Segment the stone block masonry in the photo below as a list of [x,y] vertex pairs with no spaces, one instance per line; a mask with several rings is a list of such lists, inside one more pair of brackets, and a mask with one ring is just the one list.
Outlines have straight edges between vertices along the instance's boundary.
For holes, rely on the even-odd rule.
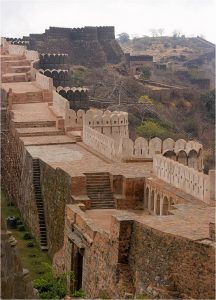
[[157,297],[168,299],[178,298],[189,299],[215,299],[214,280],[215,253],[214,248],[201,242],[194,242],[181,237],[163,233],[162,231],[156,230],[135,221],[131,241],[131,245],[129,259],[131,269],[137,294],[141,294],[147,290],[151,296],[157,294]]

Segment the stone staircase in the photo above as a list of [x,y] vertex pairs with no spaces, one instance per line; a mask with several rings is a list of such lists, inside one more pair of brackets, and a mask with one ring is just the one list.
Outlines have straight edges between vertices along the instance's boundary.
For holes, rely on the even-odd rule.
[[41,193],[40,176],[40,170],[39,159],[33,159],[33,183],[35,195],[35,197],[38,213],[39,220],[40,240],[40,244],[41,250],[46,251],[48,250],[47,243],[47,236],[45,218],[44,209],[42,191]]
[[28,128],[30,127],[24,128],[26,127],[21,128],[17,128],[17,131],[20,137],[37,136],[50,136],[65,135],[65,134],[64,130],[59,130],[55,127],[51,127],[52,126],[48,127],[38,127]]
[[101,172],[102,173],[98,172],[98,173],[85,173],[87,185],[87,194],[90,199],[91,199],[91,208],[94,209],[108,209],[115,208],[115,205],[113,195],[111,188],[110,181],[109,173]]

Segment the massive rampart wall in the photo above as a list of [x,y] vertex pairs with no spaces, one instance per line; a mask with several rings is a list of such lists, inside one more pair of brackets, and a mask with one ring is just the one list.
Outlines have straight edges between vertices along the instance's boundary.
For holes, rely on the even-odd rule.
[[73,28],[68,28],[50,27],[50,29],[46,30],[44,34],[39,35],[31,34],[28,39],[29,41],[29,49],[37,50],[41,53],[67,53],[69,57],[69,64],[78,64],[98,67],[103,65],[107,63],[119,63],[123,58],[123,53],[120,47],[115,39],[114,31],[114,27],[110,26],[106,27],[95,27]]
[[[189,299],[214,299],[215,295],[214,286],[214,272],[215,258],[214,249],[212,246],[190,240],[179,236],[175,236],[149,227],[138,222],[134,222],[133,230],[131,238],[131,245],[130,249],[129,262],[137,295],[148,294],[150,298],[156,296],[161,299],[174,299],[178,298]],[[204,272],[204,268],[209,271]]]

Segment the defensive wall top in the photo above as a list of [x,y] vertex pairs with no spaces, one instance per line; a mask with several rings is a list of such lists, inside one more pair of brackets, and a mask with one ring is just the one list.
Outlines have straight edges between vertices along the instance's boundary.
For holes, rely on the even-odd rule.
[[48,37],[63,37],[68,38],[72,40],[110,40],[115,39],[115,31],[114,26],[103,26],[99,27],[87,26],[86,27],[78,28],[74,28],[52,27],[48,27],[50,28],[45,30],[45,33],[41,34],[30,34],[29,37],[23,37],[24,40],[33,38],[38,39]]

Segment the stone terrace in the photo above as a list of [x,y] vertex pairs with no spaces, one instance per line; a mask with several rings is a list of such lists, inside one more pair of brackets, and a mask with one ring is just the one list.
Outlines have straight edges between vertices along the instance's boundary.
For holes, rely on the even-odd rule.
[[[142,162],[120,163],[109,161],[100,156],[94,155],[96,154],[81,143],[76,143],[74,138],[67,136],[63,131],[56,129],[56,118],[51,112],[48,107],[48,103],[43,103],[38,100],[38,103],[13,104],[12,108],[13,118],[17,132],[29,152],[33,157],[38,158],[55,168],[60,168],[66,172],[72,177],[79,176],[87,172],[108,172],[114,175],[123,175],[127,178],[152,177],[152,162]],[[152,216],[142,210],[128,211],[123,210],[121,213],[125,213],[132,214],[135,219],[146,224],[151,227],[177,235],[181,235],[194,240],[208,238],[208,226],[209,222],[214,220],[214,213],[213,209],[197,201],[194,205],[176,205],[177,210],[172,210],[172,215],[164,216]],[[109,210],[90,210],[86,211],[86,215],[102,228],[109,231],[110,216],[120,212],[114,209]],[[42,92],[42,89],[38,88],[34,82],[12,82],[2,84],[2,88],[6,90],[12,89],[13,92],[23,94],[31,92]],[[168,190],[171,185],[164,183]],[[11,58],[8,55],[7,59]]]

